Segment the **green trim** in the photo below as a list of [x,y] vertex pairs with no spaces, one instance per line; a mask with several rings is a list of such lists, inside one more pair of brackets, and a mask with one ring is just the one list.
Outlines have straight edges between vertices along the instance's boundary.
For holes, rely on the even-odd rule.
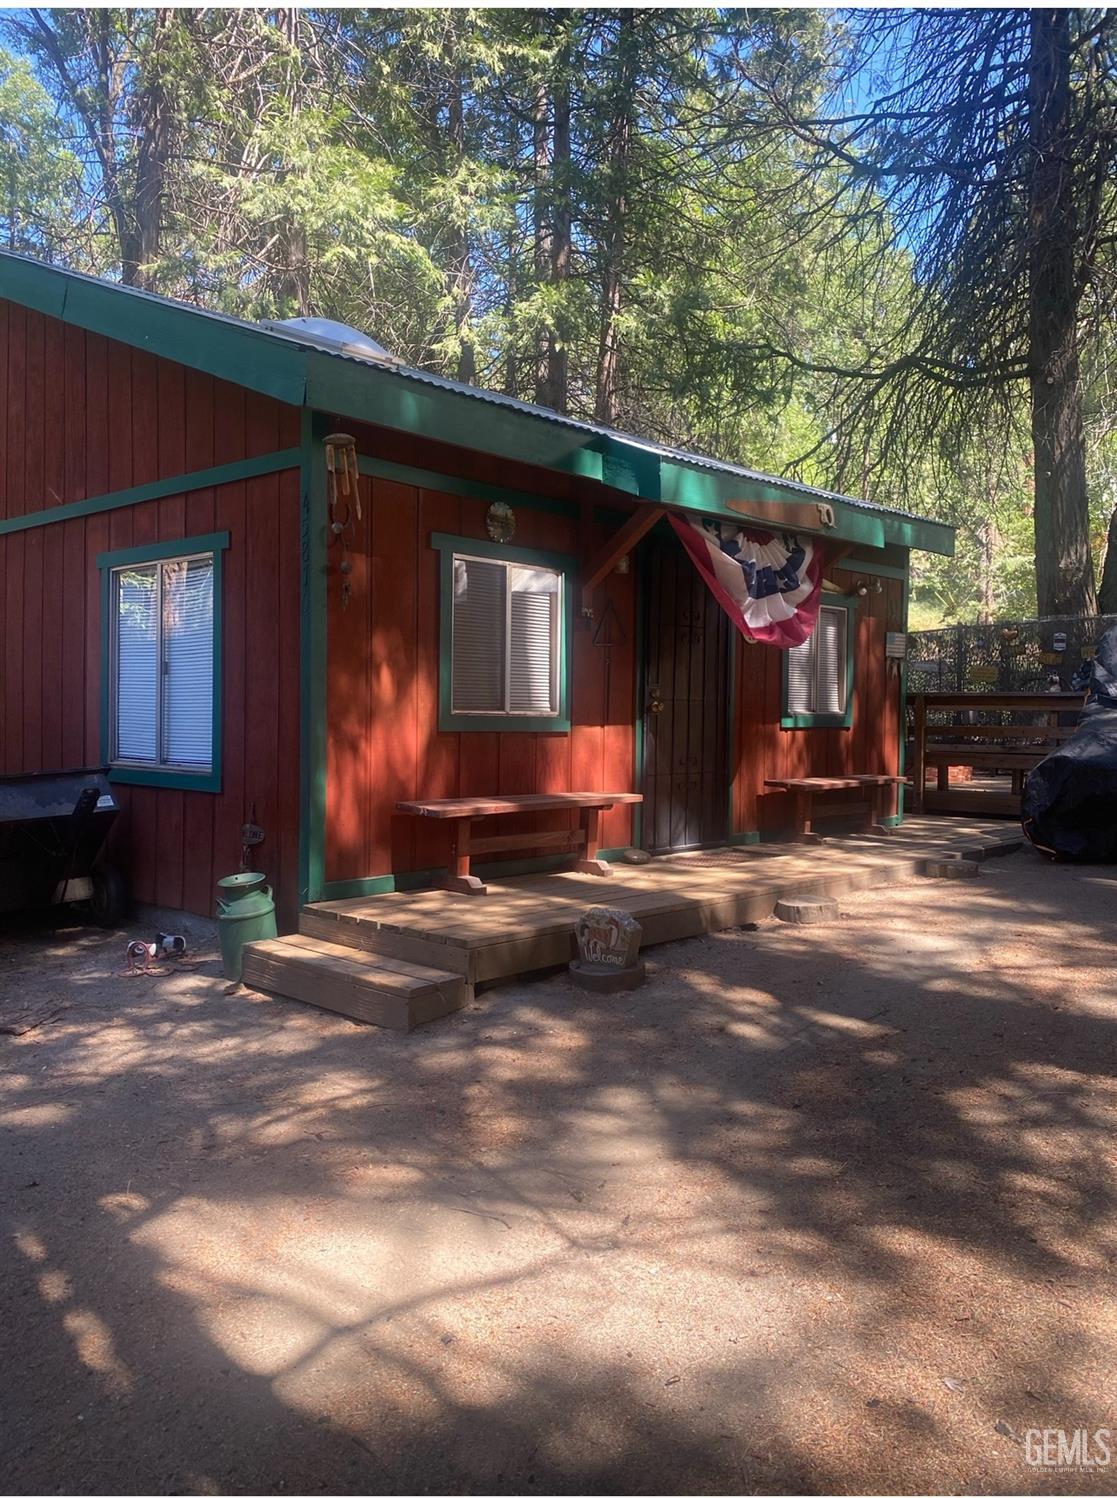
[[518,546],[437,532],[432,532],[430,538],[431,547],[443,553],[466,550],[473,556],[503,560],[511,560],[529,565],[543,565],[557,571],[577,573],[577,560],[572,554]]
[[[385,875],[326,882],[319,899],[329,901],[372,897],[385,894],[412,891],[429,887],[432,880],[446,873],[445,866]],[[554,854],[530,859],[511,860],[501,863],[472,864],[473,872],[484,880],[561,871],[569,866],[571,855]],[[619,862],[628,850],[627,846],[599,851],[597,857],[609,862]]]
[[906,573],[904,568],[859,558],[855,556],[847,556],[835,564],[839,570],[850,572],[863,572],[867,574],[900,580],[904,578]]
[[734,814],[733,793],[738,745],[737,738],[738,673],[739,669],[739,632],[734,626],[730,638],[729,661],[729,673],[727,755],[727,811],[726,834],[727,842],[732,843],[734,835]]
[[832,505],[836,525],[824,531],[806,532],[824,539],[850,541],[880,550],[890,543],[951,556],[954,551],[954,528],[942,523],[890,513],[845,501],[820,491],[791,489],[776,478],[748,478],[714,469],[697,469],[680,460],[663,460],[660,498],[665,504],[709,514],[725,515],[742,524],[771,529],[775,523],[762,507],[752,516],[728,508],[727,501],[806,502],[820,501]]
[[[646,624],[645,609],[647,590],[647,567],[648,547],[646,543],[637,547],[634,559],[635,687],[634,720],[634,788],[643,796],[645,792],[645,723],[644,704],[646,700]],[[642,801],[633,805],[632,833],[635,846],[644,850],[644,806]]]
[[11,252],[0,252],[0,295],[68,323],[255,390],[294,405],[303,405],[306,396],[305,347],[272,335],[249,324],[173,300],[72,271],[60,269]]
[[501,501],[520,508],[572,517],[579,515],[579,504],[575,501],[536,495],[525,491],[461,477],[457,475],[400,464],[377,458],[359,457],[358,470],[365,475],[385,478],[396,482],[490,502]]
[[[440,592],[439,731],[444,732],[528,732],[544,734],[562,734],[570,731],[570,682],[577,566],[576,559],[568,554],[510,546],[433,532],[430,545],[441,553]],[[453,560],[455,553],[547,567],[563,575],[563,605],[559,638],[558,683],[559,697],[557,714],[553,716],[455,713],[452,709],[452,617]]]
[[155,481],[123,490],[34,512],[0,521],[0,535],[11,533],[132,506],[154,500],[182,495],[201,489],[217,488],[227,484],[296,467],[300,460],[300,448],[290,448]]
[[96,560],[97,567],[103,570],[209,552],[220,553],[230,546],[230,532],[219,532],[179,540],[147,544],[98,554]]
[[762,503],[754,517],[730,509],[727,502],[819,500],[832,506],[836,524],[822,535],[879,549],[894,544],[953,555],[954,529],[938,522],[890,513],[771,477],[731,472],[706,462],[652,449],[631,435],[571,425],[553,415],[486,399],[481,392],[455,388],[431,378],[340,357],[237,320],[114,283],[49,266],[7,251],[0,252],[0,295],[69,323],[259,391],[287,403],[445,441],[490,454],[594,478],[627,491],[642,499],[771,527]]
[[[101,762],[110,766],[109,779],[114,783],[220,793],[222,782],[223,702],[223,554],[231,542],[228,531],[168,542],[144,545],[98,554],[97,565],[101,573],[101,657],[100,740]],[[210,771],[182,771],[169,768],[114,765],[110,759],[111,740],[112,574],[116,568],[211,552],[214,570],[213,675],[211,762]]]
[[[899,737],[897,766],[899,775],[905,775],[906,757],[908,675],[907,652],[900,663],[900,700],[898,730]],[[902,578],[901,603],[901,628],[906,638],[908,631],[908,620],[910,585],[910,556]],[[902,784],[898,788],[897,804],[899,809],[896,825],[901,825],[906,811],[905,801],[909,789]]]
[[182,790],[195,790],[216,793],[221,792],[220,769],[216,773],[192,772],[153,769],[148,770],[137,767],[111,766],[108,775],[110,782],[114,783]]
[[626,853],[637,848],[635,844],[629,844],[617,848],[599,849],[596,856],[600,860],[608,862],[622,862]]
[[[331,901],[363,898],[395,893],[404,888],[397,881],[397,876],[393,875],[380,876],[325,882],[315,900]],[[304,900],[300,903],[315,903]],[[419,888],[418,884],[411,888]],[[435,871],[425,871],[429,874]]]
[[300,456],[300,806],[299,829],[299,904],[323,898],[326,885],[325,870],[327,746],[327,657],[326,466],[325,451],[320,439],[328,429],[307,410],[302,413]]
[[788,687],[789,653],[786,649],[782,653],[781,717],[780,724],[782,729],[793,730],[820,728],[836,728],[847,729],[852,726],[854,695],[855,633],[851,626],[853,615],[860,601],[857,597],[824,593],[819,607],[841,606],[847,610],[846,669],[846,706],[843,714],[821,713],[790,713],[788,709]]
[[306,402],[317,410],[347,417],[539,466],[561,468],[570,453],[586,444],[589,434],[583,430],[503,404],[487,401],[468,391],[460,391],[429,381],[308,348],[306,352]]
[[754,830],[742,832],[731,832],[727,840],[730,846],[752,846],[760,843],[761,839],[759,831]]

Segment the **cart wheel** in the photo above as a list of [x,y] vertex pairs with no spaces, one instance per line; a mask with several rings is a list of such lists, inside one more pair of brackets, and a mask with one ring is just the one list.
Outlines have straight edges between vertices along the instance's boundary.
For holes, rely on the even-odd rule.
[[110,928],[121,924],[128,909],[127,889],[123,877],[115,867],[106,863],[98,863],[92,870],[93,893],[90,902],[91,913],[95,922],[102,927]]

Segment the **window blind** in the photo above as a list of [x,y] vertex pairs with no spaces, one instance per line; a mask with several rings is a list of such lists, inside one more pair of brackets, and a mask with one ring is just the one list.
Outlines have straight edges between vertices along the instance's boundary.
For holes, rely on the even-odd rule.
[[452,708],[460,712],[499,712],[504,711],[506,618],[506,569],[503,564],[486,562],[471,558],[455,557],[454,564],[452,662]]
[[561,575],[552,569],[455,555],[453,562],[451,677],[452,712],[481,714],[557,716],[559,709],[559,683]]
[[848,683],[847,672],[849,615],[846,609],[822,606],[815,630],[808,640],[788,651],[787,670],[787,711],[792,714],[823,714],[841,716],[846,712]]
[[511,712],[548,714],[557,712],[557,663],[558,575],[548,570],[514,566],[509,569],[510,603],[509,706]]
[[112,760],[119,763],[185,770],[210,770],[213,761],[214,663],[214,557],[199,556],[118,569],[112,578],[113,648],[111,687]]
[[789,649],[787,659],[787,709],[790,713],[805,714],[813,712],[814,692],[814,635],[801,644]]
[[163,565],[163,762],[169,766],[187,768],[208,767],[212,757],[213,701],[213,558],[195,558]]
[[115,656],[114,757],[134,762],[157,764],[157,729],[159,693],[158,565],[153,565],[124,569],[114,573]]
[[820,611],[816,629],[817,691],[815,712],[842,715],[846,706],[846,637],[848,616],[846,610],[823,607]]

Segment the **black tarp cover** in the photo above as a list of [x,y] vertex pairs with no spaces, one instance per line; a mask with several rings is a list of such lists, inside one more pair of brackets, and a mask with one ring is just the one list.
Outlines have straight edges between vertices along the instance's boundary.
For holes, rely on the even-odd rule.
[[1058,857],[1093,862],[1117,861],[1117,626],[1111,627],[1101,639],[1092,666],[1088,702],[1074,736],[1045,758],[1027,777],[1020,815],[1025,833],[1037,847]]

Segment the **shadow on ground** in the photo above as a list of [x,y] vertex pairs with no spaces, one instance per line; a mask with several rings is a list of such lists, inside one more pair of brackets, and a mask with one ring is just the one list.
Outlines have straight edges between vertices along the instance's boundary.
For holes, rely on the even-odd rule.
[[1114,1427],[1112,1270],[1117,1248],[1113,1146],[1117,1025],[1109,934],[1114,884],[1107,871],[1054,868],[1027,852],[987,866],[976,885],[930,882],[859,896],[833,928],[765,927],[657,949],[649,988],[605,1001],[576,994],[564,977],[492,992],[452,1019],[405,1037],[362,1028],[289,1002],[226,993],[211,953],[155,978],[121,978],[122,937],[0,930],[0,1017],[21,1016],[3,1046],[0,1189],[8,1228],[2,1363],[9,1373],[0,1474],[3,1491],[612,1492],[1109,1491],[1105,1470],[1031,1468],[1022,1441],[1030,1427]]

